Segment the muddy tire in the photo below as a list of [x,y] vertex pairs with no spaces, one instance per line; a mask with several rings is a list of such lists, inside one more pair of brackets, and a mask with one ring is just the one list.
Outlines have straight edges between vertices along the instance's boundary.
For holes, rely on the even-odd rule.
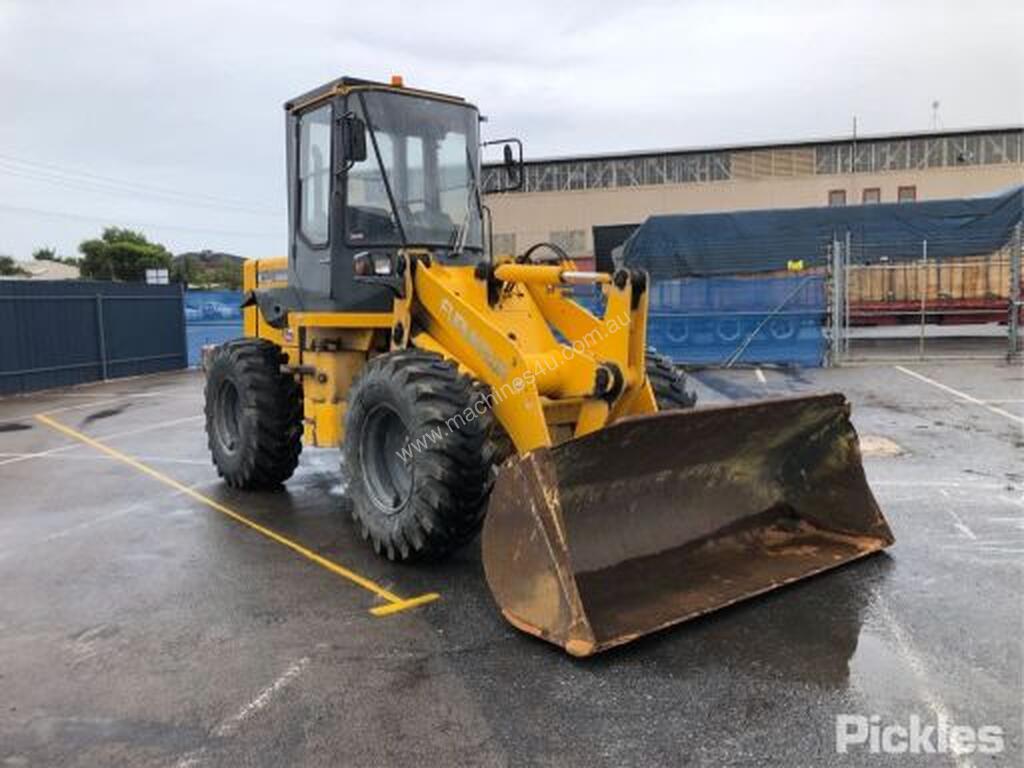
[[480,529],[494,478],[493,446],[488,438],[493,420],[481,389],[438,354],[412,349],[380,355],[368,361],[349,393],[342,461],[354,520],[362,537],[370,542],[377,553],[391,560],[406,561],[441,558],[471,540]]
[[249,490],[277,488],[292,475],[298,463],[303,429],[301,388],[292,377],[281,373],[280,367],[287,359],[275,344],[261,339],[241,339],[228,342],[218,347],[209,355],[205,391],[205,415],[209,449],[219,475],[233,488]]
[[695,407],[697,399],[696,393],[686,388],[686,377],[684,372],[672,363],[670,359],[652,349],[646,349],[646,371],[653,390],[659,411],[689,408]]

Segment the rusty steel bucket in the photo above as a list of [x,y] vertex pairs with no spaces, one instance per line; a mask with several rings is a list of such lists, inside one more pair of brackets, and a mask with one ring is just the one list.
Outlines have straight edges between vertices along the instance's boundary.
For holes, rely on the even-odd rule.
[[516,627],[560,646],[573,655],[586,656],[873,553],[893,544],[893,535],[866,482],[857,438],[843,394],[831,394],[767,400],[629,418],[590,435],[515,458],[503,467],[494,488],[482,535],[483,562],[488,584],[505,617]]

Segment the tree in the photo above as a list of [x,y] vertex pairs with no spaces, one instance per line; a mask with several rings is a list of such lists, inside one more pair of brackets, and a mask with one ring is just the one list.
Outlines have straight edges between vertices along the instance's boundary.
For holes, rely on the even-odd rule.
[[11,256],[0,255],[0,277],[10,277],[14,276],[21,277],[31,276],[29,272],[17,265],[17,264]]
[[179,254],[174,258],[171,274],[172,281],[183,283],[187,286],[200,289],[223,289],[238,290],[242,287],[243,273],[243,259],[229,254],[204,250],[206,251]]
[[60,261],[59,260],[55,249],[51,247],[42,247],[33,251],[32,256],[34,260]]
[[223,264],[215,272],[215,280],[223,287],[232,290],[240,290],[242,286],[242,265],[228,262]]
[[172,282],[182,283],[187,287],[189,286],[191,277],[188,256],[184,255],[172,265],[170,276]]
[[81,277],[104,280],[143,281],[146,269],[170,269],[171,255],[162,244],[150,243],[143,234],[126,228],[107,227],[100,238],[83,241],[78,247],[83,256],[80,265]]

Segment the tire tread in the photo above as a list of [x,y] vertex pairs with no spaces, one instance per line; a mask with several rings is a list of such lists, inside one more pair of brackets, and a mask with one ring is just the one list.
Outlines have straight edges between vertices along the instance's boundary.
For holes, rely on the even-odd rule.
[[646,351],[646,372],[652,387],[659,410],[670,410],[691,408],[695,406],[697,399],[696,393],[687,389],[685,373],[666,356],[649,347]]
[[[280,366],[287,358],[278,346],[267,340],[247,338],[226,342],[215,351],[210,361],[205,390],[205,411],[208,446],[219,475],[233,488],[247,490],[276,489],[295,472],[302,448],[303,402],[300,385],[291,376],[281,373]],[[233,373],[240,387],[239,396],[243,398],[243,415],[249,426],[239,435],[242,442],[240,460],[235,467],[218,460],[215,431],[213,427],[215,400],[211,391],[211,379],[217,380],[216,370],[224,366]]]
[[488,440],[493,420],[489,410],[451,431],[445,422],[475,404],[483,391],[472,378],[459,373],[457,367],[434,352],[409,348],[379,356],[368,361],[351,389],[346,417],[344,456],[350,484],[359,481],[359,469],[351,464],[359,460],[356,446],[360,420],[367,407],[368,389],[382,380],[397,383],[402,397],[411,398],[411,410],[417,414],[413,439],[429,434],[433,429],[443,430],[441,440],[430,442],[415,454],[413,493],[406,507],[389,520],[355,494],[351,513],[362,538],[370,540],[375,551],[391,560],[407,561],[440,559],[471,540],[480,529],[494,479],[493,453]]

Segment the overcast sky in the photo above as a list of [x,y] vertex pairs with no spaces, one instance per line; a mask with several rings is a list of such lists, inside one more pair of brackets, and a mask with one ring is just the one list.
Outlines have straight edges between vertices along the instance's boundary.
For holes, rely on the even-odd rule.
[[285,253],[283,101],[343,73],[380,80],[401,72],[407,84],[464,95],[489,116],[484,137],[520,136],[530,157],[846,135],[856,114],[861,134],[930,129],[935,99],[943,128],[1024,123],[1024,1],[840,2],[822,0],[757,2],[663,2],[643,0],[475,3],[302,0],[271,2],[108,0],[0,0],[0,252],[27,259],[33,248],[49,244],[68,256],[106,223],[137,227],[175,252],[207,248],[254,256]]

